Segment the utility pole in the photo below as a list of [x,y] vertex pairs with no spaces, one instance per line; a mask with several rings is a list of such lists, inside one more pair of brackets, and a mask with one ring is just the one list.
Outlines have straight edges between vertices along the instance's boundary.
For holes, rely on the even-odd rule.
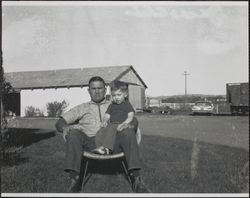
[[187,96],[187,75],[191,75],[186,72],[188,71],[184,71],[184,74],[183,74],[185,77],[185,101],[184,106],[186,110]]

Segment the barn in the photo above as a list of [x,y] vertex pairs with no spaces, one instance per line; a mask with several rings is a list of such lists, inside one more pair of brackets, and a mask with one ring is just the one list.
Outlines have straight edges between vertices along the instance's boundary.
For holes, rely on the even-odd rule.
[[41,109],[46,116],[46,104],[49,102],[65,100],[69,104],[68,109],[81,103],[89,101],[90,99],[87,89],[89,79],[94,76],[101,76],[107,84],[107,98],[110,94],[110,83],[115,80],[119,80],[127,83],[129,92],[129,97],[128,98],[135,110],[143,109],[145,105],[145,91],[147,87],[146,85],[139,75],[131,65],[126,66],[119,66],[97,67],[90,67],[66,69],[39,71],[29,71],[5,73],[4,75],[7,82],[10,82],[15,91],[16,92],[8,94],[8,100],[12,101],[10,105],[5,108],[19,116],[24,116],[26,106],[32,106]]

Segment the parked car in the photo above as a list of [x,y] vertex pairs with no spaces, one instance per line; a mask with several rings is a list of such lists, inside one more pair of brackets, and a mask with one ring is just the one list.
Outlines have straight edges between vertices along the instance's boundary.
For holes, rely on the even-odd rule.
[[193,115],[198,114],[209,114],[209,115],[213,114],[214,110],[214,106],[211,102],[205,101],[198,101],[195,103],[196,104],[192,106],[192,111]]

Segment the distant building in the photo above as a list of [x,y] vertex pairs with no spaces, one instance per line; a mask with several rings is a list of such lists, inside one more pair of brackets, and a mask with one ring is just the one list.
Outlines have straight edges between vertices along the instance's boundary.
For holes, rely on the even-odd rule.
[[168,107],[172,109],[179,109],[183,107],[185,105],[187,106],[185,107],[190,107],[195,104],[193,103],[188,103],[184,104],[186,103],[171,102],[167,102],[167,100],[166,99],[156,98],[148,98],[147,101],[147,106],[150,107]]
[[151,107],[160,107],[160,101],[161,100],[157,99],[151,98],[153,99],[149,99],[148,106]]
[[129,100],[135,109],[143,109],[145,105],[145,91],[147,87],[146,85],[139,75],[132,66],[114,66],[110,67],[81,68],[73,69],[50,70],[44,71],[30,71],[6,73],[4,74],[7,82],[10,82],[15,90],[15,92],[8,95],[12,102],[8,109],[10,111],[14,113],[18,116],[25,116],[25,108],[28,106],[32,106],[40,108],[46,114],[46,104],[49,102],[66,100],[70,104],[68,109],[79,104],[90,100],[87,89],[89,79],[94,76],[101,76],[107,84],[107,97],[110,98],[110,89],[109,84],[116,79],[127,83],[129,92]]
[[180,109],[181,108],[181,104],[183,103],[164,103],[162,106],[166,107],[167,106],[172,109]]
[[172,109],[176,109],[174,110],[179,109],[185,106],[187,107],[191,107],[196,103],[161,103],[161,107],[166,107],[167,106],[171,108]]

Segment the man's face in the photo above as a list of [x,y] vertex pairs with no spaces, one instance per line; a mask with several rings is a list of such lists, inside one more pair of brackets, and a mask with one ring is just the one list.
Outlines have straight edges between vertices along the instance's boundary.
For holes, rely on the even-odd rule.
[[88,91],[90,95],[92,101],[97,103],[101,102],[104,98],[106,93],[106,89],[104,83],[100,81],[94,81],[90,83]]

